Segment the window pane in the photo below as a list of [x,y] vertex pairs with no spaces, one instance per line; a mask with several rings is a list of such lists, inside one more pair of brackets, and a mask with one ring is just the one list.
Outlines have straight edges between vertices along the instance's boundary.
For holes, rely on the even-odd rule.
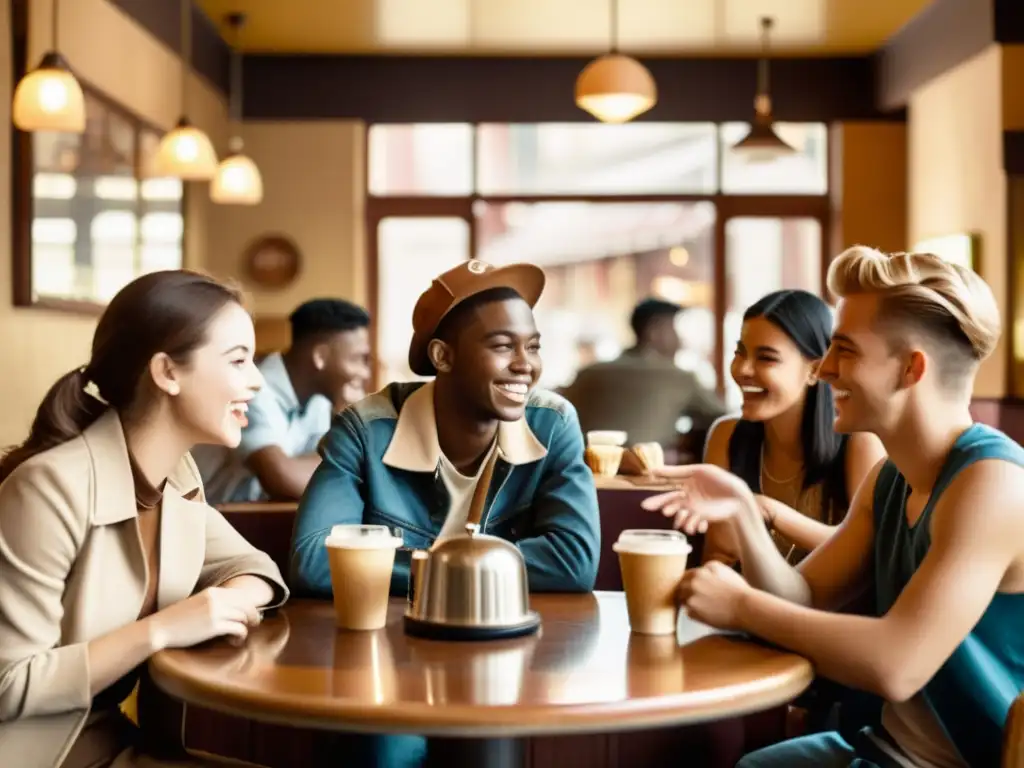
[[143,183],[138,172],[156,151],[160,138],[159,133],[141,129],[133,119],[86,92],[87,127],[82,135],[37,133],[33,135],[34,173],[32,187],[35,214],[32,224],[32,291],[34,297],[105,303],[123,286],[143,272],[181,267],[183,230],[181,180],[172,179],[146,179]]
[[721,126],[722,156],[722,192],[736,194],[827,194],[828,133],[826,124],[817,123],[775,123],[774,127],[778,135],[797,151],[787,156],[765,162],[750,161],[731,148],[749,132],[749,123],[728,123]]
[[383,218],[378,227],[378,316],[375,320],[378,336],[378,356],[381,367],[379,374],[382,383],[416,379],[407,363],[410,342],[412,337],[411,324],[413,307],[420,294],[429,287],[436,276],[470,257],[469,223],[461,218],[395,218]]
[[569,385],[580,368],[594,361],[612,359],[635,341],[628,321],[635,303],[651,295],[682,303],[690,309],[680,317],[686,350],[676,361],[680,366],[696,372],[709,387],[715,386],[714,358],[713,251],[714,206],[709,203],[624,203],[556,202],[548,203],[477,204],[478,257],[496,265],[525,260],[543,267],[548,281],[535,313],[543,341],[543,387]]
[[463,196],[473,192],[472,164],[473,126],[466,124],[410,124],[406,125],[374,125],[369,128],[369,193],[377,196],[396,195]]
[[716,127],[710,123],[631,123],[622,125],[545,123],[541,124],[484,124],[479,126],[477,137],[478,185],[480,194],[606,194],[711,193],[716,191],[717,150]]
[[731,218],[726,223],[726,292],[727,302],[724,329],[724,366],[726,373],[726,399],[730,408],[738,408],[742,403],[742,395],[729,372],[741,331],[743,314],[749,306],[770,292],[783,289],[801,289],[821,295],[821,226],[815,218]]

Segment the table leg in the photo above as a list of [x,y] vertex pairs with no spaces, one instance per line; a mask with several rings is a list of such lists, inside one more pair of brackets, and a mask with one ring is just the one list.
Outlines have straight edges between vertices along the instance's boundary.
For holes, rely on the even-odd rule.
[[428,740],[426,768],[513,768],[522,768],[526,767],[527,740],[511,738],[503,739],[479,739],[433,738]]

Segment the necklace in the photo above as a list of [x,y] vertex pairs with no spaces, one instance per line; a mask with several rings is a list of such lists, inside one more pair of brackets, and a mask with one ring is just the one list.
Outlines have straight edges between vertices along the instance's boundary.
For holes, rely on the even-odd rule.
[[762,475],[777,485],[788,485],[798,478],[803,472],[803,465],[801,464],[796,473],[787,479],[779,479],[773,476],[768,470],[765,461],[764,442],[760,449],[760,468]]

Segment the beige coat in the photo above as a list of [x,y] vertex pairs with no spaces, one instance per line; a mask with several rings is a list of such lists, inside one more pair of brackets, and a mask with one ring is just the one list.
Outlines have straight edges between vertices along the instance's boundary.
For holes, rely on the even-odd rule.
[[[146,565],[139,533],[133,479],[120,418],[112,411],[103,416],[81,436],[28,460],[0,485],[0,766],[15,768],[59,768],[78,738],[85,740],[105,717],[91,711],[87,642],[137,620],[146,588]],[[200,475],[187,454],[168,480],[162,500],[158,610],[241,574],[260,575],[277,586],[277,604],[288,598],[280,572],[268,556],[250,546],[202,496]],[[118,768],[151,763],[126,750],[113,764]],[[91,761],[74,760],[78,765],[63,768],[85,768]],[[183,498],[198,489],[194,502]]]

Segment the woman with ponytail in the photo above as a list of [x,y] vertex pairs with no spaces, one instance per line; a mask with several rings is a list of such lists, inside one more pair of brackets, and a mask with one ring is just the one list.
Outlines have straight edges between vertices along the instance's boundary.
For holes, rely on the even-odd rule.
[[[161,762],[148,754],[145,661],[161,649],[187,647],[219,636],[241,643],[260,619],[261,610],[284,602],[288,590],[269,556],[252,548],[204,499],[201,479],[188,451],[196,444],[238,445],[248,403],[262,383],[253,361],[254,328],[235,291],[203,275],[181,270],[150,273],[125,286],[112,300],[98,323],[88,364],[66,373],[50,388],[39,407],[27,439],[0,459],[0,765],[48,768],[122,768],[196,765],[196,761]],[[120,705],[137,690],[141,730],[121,713]]]
[[[830,310],[822,299],[803,290],[782,290],[768,294],[747,309],[730,371],[744,398],[740,417],[725,417],[716,422],[709,433],[704,461],[723,467],[742,478],[757,496],[766,522],[780,551],[794,564],[827,539],[846,515],[853,492],[884,454],[880,441],[871,434],[838,435],[833,429],[835,397],[829,385],[817,379],[816,368],[829,347],[833,323]],[[730,526],[721,524],[708,530],[704,546],[704,561],[714,559],[734,565],[740,555]],[[646,499],[644,506],[673,516],[680,507],[673,493]],[[670,466],[663,473],[671,479],[674,470]]]

